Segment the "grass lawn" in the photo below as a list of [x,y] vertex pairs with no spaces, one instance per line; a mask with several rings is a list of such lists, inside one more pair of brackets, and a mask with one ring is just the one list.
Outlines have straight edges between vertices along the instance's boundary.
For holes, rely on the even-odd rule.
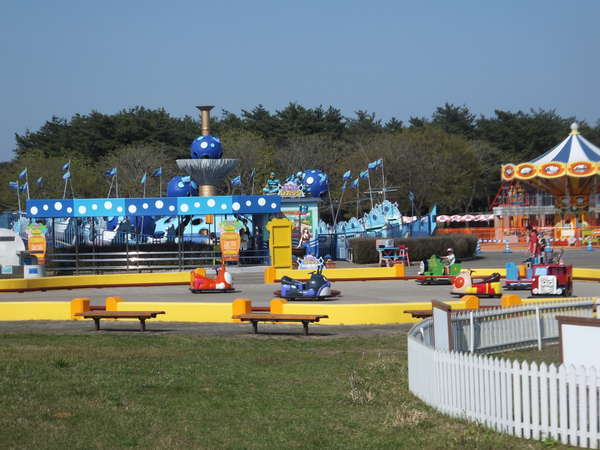
[[407,391],[406,333],[382,337],[338,338],[330,339],[263,336],[247,338],[229,338],[194,335],[87,334],[77,335],[0,334],[0,444],[2,448],[276,448],[491,448],[544,448],[542,443],[509,437],[470,423],[449,418],[428,408]]
[[538,350],[537,347],[506,352],[496,354],[493,356],[514,360],[521,361],[536,362],[538,365],[544,361],[547,365],[552,363],[556,366],[561,365],[559,344],[545,344],[542,348],[542,350]]

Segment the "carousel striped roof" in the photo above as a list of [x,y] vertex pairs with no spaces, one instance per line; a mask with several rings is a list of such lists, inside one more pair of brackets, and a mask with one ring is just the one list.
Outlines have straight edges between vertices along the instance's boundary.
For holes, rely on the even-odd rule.
[[554,161],[565,163],[586,161],[595,162],[600,161],[600,148],[591,143],[579,134],[577,123],[571,125],[571,132],[569,136],[559,144],[542,155],[530,161],[530,163],[538,164],[542,164]]

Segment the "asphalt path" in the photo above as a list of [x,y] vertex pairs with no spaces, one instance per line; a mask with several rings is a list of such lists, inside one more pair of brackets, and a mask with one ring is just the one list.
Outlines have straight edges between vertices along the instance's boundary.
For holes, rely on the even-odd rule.
[[[267,306],[275,291],[279,288],[279,284],[264,284],[262,272],[254,268],[241,268],[235,270],[233,275],[236,292],[221,294],[192,294],[186,286],[127,287],[41,291],[18,293],[0,293],[0,301],[63,301],[78,297],[90,298],[92,305],[103,305],[107,296],[120,296],[126,301],[147,302],[203,302],[229,303],[237,298],[250,298],[255,306]],[[350,281],[333,283],[333,288],[341,291],[342,295],[338,298],[326,301],[336,304],[386,303],[430,301],[434,299],[444,301],[458,299],[450,294],[451,287],[447,285],[435,286],[420,286],[414,280],[396,281]],[[463,268],[500,268],[509,260],[520,264],[527,255],[523,253],[484,252],[482,257],[462,262]],[[577,267],[600,268],[600,251],[568,250],[565,254],[564,261]],[[579,297],[600,296],[600,283],[596,282],[575,281],[574,294]],[[407,269],[407,275],[417,274],[416,264]],[[484,299],[483,304],[497,304],[498,299]],[[524,297],[529,295],[529,291],[512,291]],[[344,263],[339,266],[349,266]]]

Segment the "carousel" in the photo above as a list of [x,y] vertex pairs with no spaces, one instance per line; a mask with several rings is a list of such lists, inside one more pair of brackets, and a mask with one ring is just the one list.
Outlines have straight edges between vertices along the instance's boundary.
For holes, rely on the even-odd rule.
[[501,173],[502,185],[494,202],[493,209],[495,218],[496,238],[517,241],[522,234],[522,230],[528,225],[545,230],[549,237],[559,240],[565,239],[574,244],[587,239],[600,240],[600,197],[599,193],[600,165],[600,149],[580,135],[577,124],[573,122],[569,136],[557,145],[533,160],[519,164],[507,164],[502,166]]

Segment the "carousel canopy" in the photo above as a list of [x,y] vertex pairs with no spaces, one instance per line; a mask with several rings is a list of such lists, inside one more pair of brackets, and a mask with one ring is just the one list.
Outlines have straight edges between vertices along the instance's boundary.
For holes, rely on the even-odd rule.
[[578,125],[574,122],[571,126],[572,131],[568,137],[559,144],[542,155],[530,161],[530,163],[537,164],[542,164],[552,162],[568,163],[585,161],[594,162],[600,161],[600,149],[588,141],[578,133]]
[[597,180],[600,176],[600,149],[582,137],[579,133],[577,123],[572,123],[570,135],[559,144],[540,156],[526,163],[503,165],[501,175],[503,181],[510,181],[517,180],[536,189],[548,192],[557,197],[562,197],[561,204],[575,201],[578,207],[586,206],[592,193],[596,191]]

